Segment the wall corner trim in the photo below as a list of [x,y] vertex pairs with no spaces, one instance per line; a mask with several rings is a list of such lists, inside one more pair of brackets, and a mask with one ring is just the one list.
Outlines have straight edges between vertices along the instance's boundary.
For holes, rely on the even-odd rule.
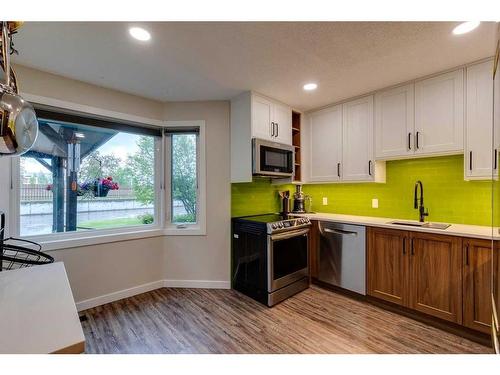
[[230,281],[196,280],[159,280],[125,289],[106,294],[96,297],[76,302],[76,307],[78,312],[85,310],[122,299],[134,296],[143,293],[162,288],[193,288],[216,289],[230,289]]

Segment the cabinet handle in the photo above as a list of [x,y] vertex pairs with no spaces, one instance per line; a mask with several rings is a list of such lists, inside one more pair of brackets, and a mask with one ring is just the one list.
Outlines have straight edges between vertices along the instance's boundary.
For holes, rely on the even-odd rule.
[[340,173],[340,169],[341,163],[337,163],[337,174],[339,178],[341,177]]
[[494,170],[496,170],[498,166],[497,162],[499,161],[497,160],[498,154],[498,150],[496,149],[493,151],[495,152],[494,159]]
[[414,238],[411,238],[411,254],[413,257],[414,253]]
[[404,256],[406,253],[406,238],[403,238],[403,243],[402,250]]
[[466,251],[465,254],[465,262],[468,267],[469,263],[469,244],[467,244],[465,250]]
[[411,145],[411,132],[409,132],[408,135],[408,150],[410,151],[412,150]]
[[369,160],[368,165],[368,170],[369,176],[372,176],[371,168],[372,162],[373,161]]
[[473,155],[472,151],[470,151],[469,156],[469,170],[471,170],[472,172],[473,166]]
[[275,128],[274,127],[275,123],[273,122],[271,122],[271,137],[274,137],[275,136],[274,131]]
[[419,136],[420,132],[417,131],[416,134],[416,149],[419,149]]
[[279,123],[275,123],[276,125],[276,136],[274,137],[278,137],[279,135]]

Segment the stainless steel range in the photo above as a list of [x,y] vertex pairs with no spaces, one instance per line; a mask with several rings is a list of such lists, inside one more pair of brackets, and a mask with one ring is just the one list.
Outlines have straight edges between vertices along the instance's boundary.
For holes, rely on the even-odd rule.
[[274,214],[261,215],[233,218],[232,265],[232,287],[237,290],[267,305],[272,306],[309,287],[309,228],[311,224],[308,218],[292,218]]

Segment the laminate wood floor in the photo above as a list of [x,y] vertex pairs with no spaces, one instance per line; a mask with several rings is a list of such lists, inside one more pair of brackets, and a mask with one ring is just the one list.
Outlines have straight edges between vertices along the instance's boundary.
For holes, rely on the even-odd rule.
[[397,314],[384,310],[372,305],[314,286],[272,308],[268,308],[233,290],[163,288],[84,311],[87,320],[82,323],[86,340],[86,353],[491,353],[491,349],[487,347]]

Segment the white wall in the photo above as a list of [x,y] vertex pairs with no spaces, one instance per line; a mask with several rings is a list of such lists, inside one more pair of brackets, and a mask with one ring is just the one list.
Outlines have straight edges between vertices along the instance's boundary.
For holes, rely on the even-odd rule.
[[110,111],[114,111],[147,118],[161,120],[163,115],[164,103],[121,92],[93,85],[23,66],[15,65],[14,67],[18,80],[19,89],[21,93],[28,93],[34,95],[44,96],[60,100],[103,109]]
[[164,262],[166,279],[181,280],[205,280],[217,282],[216,286],[225,284],[229,288],[230,272],[230,209],[231,199],[230,176],[230,103],[223,101],[207,101],[209,102],[166,103],[164,118],[168,120],[206,120],[207,198],[207,236],[170,236],[165,238],[165,257]]
[[[230,238],[229,125],[229,102],[162,103],[111,90],[21,66],[15,66],[22,93],[49,97],[99,108],[159,120],[206,120],[207,160],[207,236],[182,236],[158,237],[53,251],[50,253],[58,260],[64,261],[76,302],[97,299],[86,304],[98,303],[100,297],[111,294],[107,300],[124,295],[120,291],[140,286],[158,285],[157,281],[168,280],[168,285],[204,285],[218,287],[229,286]],[[9,203],[9,159],[0,157],[0,210],[7,210]]]

